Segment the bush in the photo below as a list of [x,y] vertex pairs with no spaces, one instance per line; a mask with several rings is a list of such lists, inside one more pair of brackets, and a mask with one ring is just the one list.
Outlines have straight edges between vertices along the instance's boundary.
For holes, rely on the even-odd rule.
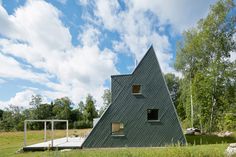
[[227,113],[224,118],[224,128],[226,128],[228,130],[235,130],[236,128],[236,119],[235,121],[236,117],[234,114],[228,113]]
[[93,127],[93,123],[91,121],[87,121],[84,120],[80,121],[74,122],[74,129],[78,129],[91,128]]

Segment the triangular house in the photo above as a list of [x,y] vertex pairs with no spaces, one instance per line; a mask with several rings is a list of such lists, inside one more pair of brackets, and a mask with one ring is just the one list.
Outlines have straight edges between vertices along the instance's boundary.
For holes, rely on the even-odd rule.
[[104,147],[150,147],[163,146],[180,143],[181,144],[186,144],[186,140],[181,128],[175,108],[173,104],[158,62],[153,47],[151,47],[140,62],[132,74],[128,75],[117,75],[111,76],[112,80],[112,86],[111,90],[112,94],[112,103],[104,113],[82,145],[83,148]]

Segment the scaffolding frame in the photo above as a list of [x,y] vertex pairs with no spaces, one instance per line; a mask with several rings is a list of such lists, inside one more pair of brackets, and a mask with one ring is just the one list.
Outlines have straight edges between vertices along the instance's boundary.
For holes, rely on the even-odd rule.
[[54,122],[65,122],[66,124],[66,140],[68,143],[68,120],[63,120],[54,119],[50,120],[25,120],[24,123],[24,147],[28,146],[27,145],[27,123],[30,122],[44,122],[44,142],[48,141],[47,140],[47,122],[51,123],[51,147],[53,147],[54,133]]

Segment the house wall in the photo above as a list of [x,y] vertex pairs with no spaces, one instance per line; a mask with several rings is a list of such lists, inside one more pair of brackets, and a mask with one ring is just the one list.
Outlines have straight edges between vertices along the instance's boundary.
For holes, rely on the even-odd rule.
[[[186,142],[173,104],[160,69],[154,50],[151,48],[134,71],[132,75],[118,76],[112,76],[112,103],[106,111],[83,144],[82,147],[139,147],[162,146],[179,143],[185,144]],[[122,122],[124,125],[124,136],[114,136],[111,134],[112,128],[112,122]],[[159,109],[159,122],[151,122],[147,120],[147,109]],[[142,95],[132,95],[132,84],[142,84]]]

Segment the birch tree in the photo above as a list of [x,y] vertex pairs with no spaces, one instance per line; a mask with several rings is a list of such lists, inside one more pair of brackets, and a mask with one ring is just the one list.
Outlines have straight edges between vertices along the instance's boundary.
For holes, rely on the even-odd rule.
[[[236,51],[236,45],[234,37],[236,32],[236,19],[235,6],[233,0],[220,0],[215,5],[211,6],[211,10],[206,18],[199,21],[197,27],[190,29],[183,33],[184,39],[179,43],[178,48],[176,62],[176,69],[183,73],[183,79],[190,84],[184,88],[189,88],[189,97],[186,96],[190,101],[192,111],[194,111],[194,117],[197,120],[193,120],[193,114],[191,111],[191,122],[198,125],[203,129],[209,132],[219,129],[218,124],[221,118],[230,107],[234,102],[228,103],[226,99],[232,99],[232,97],[226,94],[232,84],[228,82],[235,82],[235,77],[233,74],[232,68],[235,64],[230,59],[230,53]],[[185,109],[189,112],[188,108]],[[189,102],[186,99],[185,102]]]

